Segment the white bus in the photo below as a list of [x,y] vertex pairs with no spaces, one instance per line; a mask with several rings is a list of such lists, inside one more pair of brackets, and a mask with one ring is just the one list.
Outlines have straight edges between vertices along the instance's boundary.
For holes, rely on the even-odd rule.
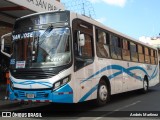
[[11,57],[10,62],[10,100],[26,101],[33,102],[44,102],[67,103],[76,103],[94,99],[98,105],[104,105],[109,99],[111,95],[134,90],[141,89],[145,92],[147,92],[149,87],[156,85],[159,81],[159,66],[157,49],[131,38],[114,30],[111,29],[88,17],[67,11],[58,11],[54,12],[38,13],[22,17],[16,20],[12,34],[12,54],[10,55],[4,52],[3,48],[5,36],[2,36],[2,48],[1,52]]

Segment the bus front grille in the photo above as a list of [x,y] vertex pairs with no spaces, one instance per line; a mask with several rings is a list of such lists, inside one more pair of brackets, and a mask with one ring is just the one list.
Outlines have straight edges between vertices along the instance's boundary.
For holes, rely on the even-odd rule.
[[[49,94],[45,92],[41,91],[37,91],[39,92],[34,93],[36,98],[44,98],[48,97]],[[28,94],[24,91],[19,91],[18,94],[18,96],[22,98],[26,98],[26,94]]]
[[26,79],[30,80],[41,79],[45,79],[50,78],[54,76],[55,76],[56,72],[54,70],[40,69],[41,70],[37,69],[28,69],[30,70],[22,69],[17,69],[15,70],[11,70],[11,75],[17,79]]

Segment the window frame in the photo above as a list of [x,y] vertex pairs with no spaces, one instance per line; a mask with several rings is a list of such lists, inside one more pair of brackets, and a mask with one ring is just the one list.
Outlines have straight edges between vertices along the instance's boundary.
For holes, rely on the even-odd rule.
[[[78,18],[77,18],[73,20],[72,23],[72,29],[73,41],[72,39],[73,43],[73,48],[74,58],[73,56],[74,62],[74,70],[75,72],[93,63],[95,59],[95,55],[94,42],[94,25]],[[81,59],[81,57],[76,53],[79,51],[77,51],[78,49],[78,42],[77,35],[75,33],[76,31],[80,31],[90,36],[91,37],[91,41],[92,57],[90,58],[85,58]],[[88,29],[82,26],[79,25],[84,24],[85,26],[90,26],[91,28],[90,30],[89,27],[88,28]],[[77,65],[78,62],[84,63],[81,65]],[[77,57],[75,56],[79,57],[79,60],[75,58]],[[83,31],[82,29],[87,29]],[[77,50],[75,50],[76,48]]]
[[[95,26],[95,30],[96,34],[95,32],[96,38],[95,36],[96,40],[96,44],[95,42],[96,46],[96,53],[97,57],[101,58],[105,58],[110,59],[111,55],[110,50],[110,36],[109,32],[106,31],[100,28],[96,27]],[[103,44],[103,49],[104,47],[103,51],[104,49],[107,50],[103,52],[105,52],[109,55],[105,56],[105,54],[103,57],[102,53],[100,56],[100,52],[98,48],[99,38],[99,32],[106,34],[105,35],[105,44]],[[107,48],[108,49],[105,49],[105,45]]]
[[[145,59],[144,50],[144,46],[141,44],[136,45],[139,46],[137,47],[138,49],[138,53],[139,63],[145,63]],[[140,47],[141,47],[140,51],[139,48]],[[141,59],[143,58],[143,60]],[[142,55],[142,58],[141,57]]]
[[[109,43],[109,48],[110,58],[106,58],[108,59],[119,60],[131,62],[140,63],[148,64],[152,64],[151,61],[151,55],[150,50],[152,50],[153,49],[155,52],[156,50],[152,48],[143,44],[135,41],[126,37],[120,35],[108,30],[103,29],[105,28],[100,28],[100,27],[95,25],[95,31],[97,31],[97,29],[102,31],[109,35],[110,40],[107,45],[107,41],[106,44],[107,46]],[[116,37],[117,37],[118,40],[121,40],[121,45],[120,43],[121,47],[120,46],[121,50],[121,59],[118,59],[117,57],[117,53],[115,58],[113,57],[112,56],[112,46],[116,47],[113,45],[112,45],[111,41],[112,41],[111,39],[112,35]],[[130,45],[130,43],[131,43],[135,44],[136,48],[136,52],[134,53],[138,54],[136,56],[136,60],[133,60],[132,57],[132,52],[131,48],[132,49]],[[146,46],[148,49],[148,58],[149,62],[145,62],[145,50]],[[123,58],[126,56],[123,55],[124,51],[128,51],[126,52],[130,55],[128,55],[128,59]],[[127,41],[127,48],[124,48],[123,40],[124,42],[124,40]],[[96,36],[96,42],[97,40],[97,34]],[[118,41],[116,44],[118,44],[118,47],[119,45]],[[98,55],[97,57],[99,57]],[[97,47],[96,48],[97,50]],[[142,58],[144,59],[141,59]]]
[[[131,61],[135,62],[139,62],[139,60],[137,48],[137,44],[133,42],[130,42],[130,48]],[[136,47],[135,48],[134,47],[135,51],[131,48],[133,48],[131,45],[134,44],[132,45]],[[136,57],[133,56],[136,55]]]
[[[131,61],[131,57],[130,48],[130,41],[128,39],[124,38],[122,41],[122,56],[123,60],[130,61]],[[127,59],[125,58],[126,54],[124,57],[124,53],[129,54],[129,55]],[[128,48],[124,47],[127,42],[127,47]],[[125,45],[124,42],[124,41],[126,41]]]
[[145,63],[150,64],[151,63],[150,56],[150,48],[149,48],[145,46],[144,49],[145,61]]
[[[114,45],[113,43],[112,45],[110,41],[110,47],[111,57],[113,59],[122,60],[122,41],[121,37],[118,36],[118,35],[111,33],[110,38],[111,41],[116,40],[116,42],[114,42]],[[116,58],[115,59],[112,55],[112,50],[114,50]],[[114,37],[114,39],[111,38]],[[115,39],[115,38],[116,38],[117,39]],[[117,44],[115,44],[115,43],[116,43]],[[120,53],[119,54],[119,52],[120,52]]]

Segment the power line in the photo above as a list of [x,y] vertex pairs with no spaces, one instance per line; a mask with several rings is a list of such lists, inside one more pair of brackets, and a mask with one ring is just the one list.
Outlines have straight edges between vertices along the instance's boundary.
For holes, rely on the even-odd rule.
[[94,19],[96,19],[96,15],[93,7],[91,2],[87,0],[61,0],[61,1],[65,6],[67,10],[73,11],[86,16],[90,17]]

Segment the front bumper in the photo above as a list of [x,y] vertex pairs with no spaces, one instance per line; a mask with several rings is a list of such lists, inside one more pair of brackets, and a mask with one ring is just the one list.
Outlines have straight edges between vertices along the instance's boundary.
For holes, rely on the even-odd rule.
[[73,91],[71,87],[67,84],[58,89],[54,91],[53,92],[50,88],[50,90],[37,90],[29,89],[31,90],[15,89],[13,90],[9,89],[10,93],[9,96],[10,100],[14,100],[30,102],[47,102],[64,103],[73,103]]

